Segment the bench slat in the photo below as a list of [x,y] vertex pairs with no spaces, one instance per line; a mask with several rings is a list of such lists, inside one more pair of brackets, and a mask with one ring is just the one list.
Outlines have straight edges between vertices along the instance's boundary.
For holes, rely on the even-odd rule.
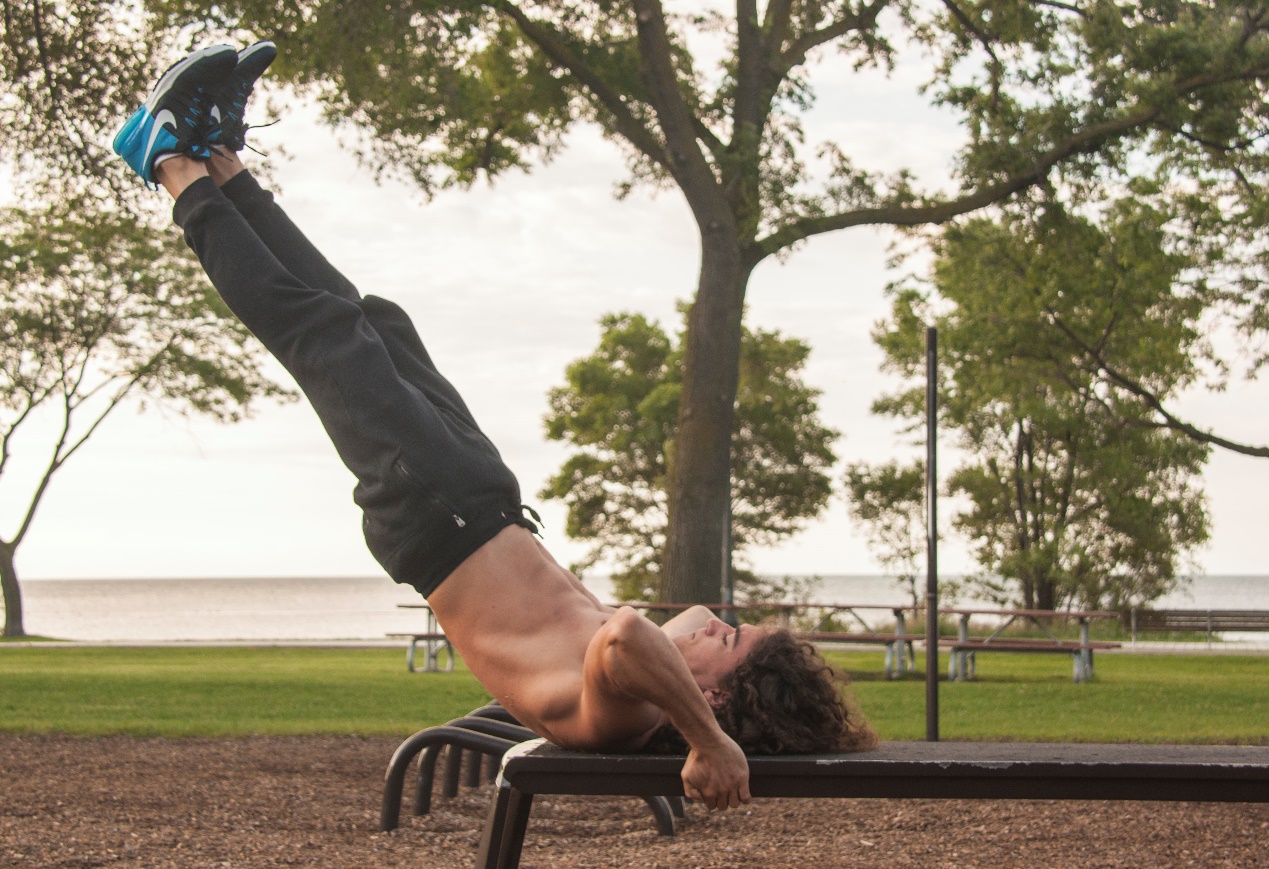
[[[873,751],[847,755],[750,757],[750,789],[755,797],[1102,799],[1269,802],[1269,746],[1174,746],[996,743],[891,743]],[[566,751],[548,744],[508,761],[502,775],[516,788],[527,793],[682,795],[681,758],[634,755],[597,755]]]
[[1269,610],[1140,610],[1125,612],[1123,622],[1139,631],[1193,631],[1197,632],[1216,631],[1269,631]]
[[798,637],[816,643],[827,642],[867,644],[889,644],[897,642],[924,642],[924,634],[905,634],[901,636],[893,633],[886,633],[868,634],[841,632],[805,632],[796,634]]

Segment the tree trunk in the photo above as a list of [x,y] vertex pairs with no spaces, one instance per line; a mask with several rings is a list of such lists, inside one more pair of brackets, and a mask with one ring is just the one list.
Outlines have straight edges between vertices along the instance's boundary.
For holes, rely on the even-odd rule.
[[16,547],[12,544],[0,542],[0,587],[2,587],[5,612],[5,621],[3,636],[7,638],[26,636],[24,627],[22,598],[15,567],[15,553]]
[[723,226],[702,229],[702,264],[696,297],[690,312],[685,339],[684,366],[676,442],[670,468],[669,519],[662,569],[662,601],[676,603],[715,603],[721,600],[731,496],[731,447],[738,379],[744,297],[748,274],[733,233]]

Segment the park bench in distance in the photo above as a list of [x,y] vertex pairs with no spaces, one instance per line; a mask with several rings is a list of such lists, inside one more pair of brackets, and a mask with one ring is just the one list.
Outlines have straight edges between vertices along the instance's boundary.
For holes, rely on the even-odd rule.
[[1130,629],[1132,641],[1136,642],[1138,632],[1171,632],[1204,633],[1209,647],[1214,633],[1227,632],[1258,632],[1269,631],[1269,610],[1186,610],[1182,609],[1156,610],[1133,608],[1122,613],[1122,620]]
[[[877,750],[852,754],[805,756],[750,757],[750,786],[753,797],[820,798],[1023,799],[1269,802],[1269,747],[926,742],[885,744]],[[539,739],[516,746],[504,755],[495,798],[483,831],[476,869],[512,869],[517,868],[535,794],[682,796],[680,773],[684,758],[642,755],[601,755],[567,751]],[[638,865],[638,855],[631,855],[631,865]]]

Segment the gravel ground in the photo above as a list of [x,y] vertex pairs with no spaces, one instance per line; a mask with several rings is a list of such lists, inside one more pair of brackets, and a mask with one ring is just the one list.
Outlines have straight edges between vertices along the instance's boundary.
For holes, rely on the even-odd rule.
[[[264,737],[228,740],[0,735],[0,866],[29,867],[358,867],[446,868],[472,866],[491,792],[489,786],[464,791],[456,800],[436,800],[430,817],[404,819],[402,828],[389,834],[376,831],[382,774],[398,740],[388,738]],[[986,801],[764,800],[732,813],[710,813],[692,805],[677,837],[658,837],[644,804],[631,798],[538,798],[521,863],[523,867],[697,867],[701,869],[886,866],[959,867],[1269,867],[1269,805]]]

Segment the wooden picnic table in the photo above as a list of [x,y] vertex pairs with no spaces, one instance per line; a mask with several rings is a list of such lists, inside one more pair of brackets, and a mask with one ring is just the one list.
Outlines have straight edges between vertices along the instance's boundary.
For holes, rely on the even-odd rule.
[[417,647],[422,643],[425,654],[423,672],[440,672],[440,657],[442,652],[446,653],[447,661],[444,672],[453,672],[456,654],[450,642],[446,636],[429,604],[425,603],[413,603],[411,604],[397,604],[398,609],[420,609],[426,611],[427,621],[427,628],[424,632],[414,633],[388,633],[388,637],[409,639],[406,662],[408,670],[413,673],[419,671],[415,664]]
[[[940,608],[940,614],[959,616],[958,635],[956,641],[940,641],[950,646],[949,679],[954,681],[972,679],[975,671],[975,653],[979,650],[1053,653],[1067,652],[1073,655],[1074,681],[1078,683],[1086,681],[1094,676],[1094,650],[1118,648],[1121,644],[1113,642],[1092,642],[1090,636],[1090,622],[1097,619],[1119,618],[1119,613],[1107,611],[1075,611],[1061,610],[964,608]],[[998,639],[1000,634],[1018,619],[1024,619],[1037,627],[1048,636],[1048,640],[1024,639]],[[1076,643],[1060,639],[1050,631],[1046,622],[1059,619],[1077,619],[1080,627],[1080,640]],[[994,616],[1005,620],[987,637],[970,637],[969,620],[976,615]]]

